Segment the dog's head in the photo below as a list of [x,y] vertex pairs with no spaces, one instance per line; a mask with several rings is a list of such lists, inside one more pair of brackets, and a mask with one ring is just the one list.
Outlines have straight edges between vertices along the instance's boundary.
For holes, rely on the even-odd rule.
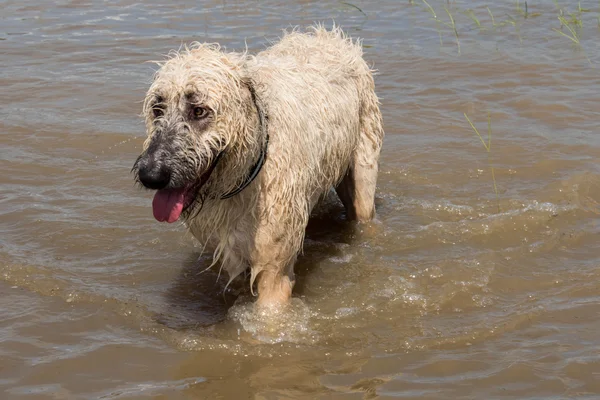
[[260,119],[254,89],[245,68],[246,58],[244,54],[233,53],[225,54],[215,45],[196,45],[191,49],[171,54],[168,60],[162,63],[146,96],[143,109],[148,137],[144,144],[143,151],[132,168],[137,181],[145,187],[157,191],[153,203],[154,217],[160,221],[175,222],[181,214],[188,215],[202,192],[208,195],[211,190],[217,196],[230,190],[244,177],[242,173],[260,150]]

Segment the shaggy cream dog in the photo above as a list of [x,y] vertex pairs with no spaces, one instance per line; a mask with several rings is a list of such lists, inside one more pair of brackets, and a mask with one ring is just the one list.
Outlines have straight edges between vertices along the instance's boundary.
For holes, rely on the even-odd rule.
[[156,220],[170,223],[182,219],[199,242],[214,247],[214,262],[219,261],[232,279],[249,267],[251,290],[256,285],[259,305],[283,305],[290,299],[294,282],[294,263],[302,247],[306,227],[313,206],[334,186],[351,220],[368,221],[374,217],[374,201],[379,155],[384,133],[371,70],[363,59],[360,42],[354,42],[335,26],[330,32],[319,25],[305,33],[287,32],[278,43],[254,56],[244,53],[225,53],[215,44],[196,44],[182,52],[173,52],[157,72],[145,99],[144,112],[148,137],[133,169],[140,184],[155,191],[153,210]]

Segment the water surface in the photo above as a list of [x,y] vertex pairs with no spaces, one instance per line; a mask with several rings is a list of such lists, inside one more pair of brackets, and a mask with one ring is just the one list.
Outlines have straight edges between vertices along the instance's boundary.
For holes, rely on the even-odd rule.
[[[581,47],[552,30],[561,28],[553,1],[529,2],[527,19],[514,2],[494,2],[491,19],[484,1],[455,1],[448,6],[459,33],[460,53],[443,2],[432,2],[438,22],[422,3],[391,0],[352,3],[255,1],[159,3],[69,1],[29,3],[2,0],[0,39],[2,84],[0,154],[0,383],[4,398],[118,398],[299,399],[598,398],[600,394],[600,167],[600,99],[598,3],[592,0],[566,9],[584,22],[578,31]],[[286,28],[336,20],[350,35],[362,38],[366,57],[379,72],[375,82],[382,101],[386,133],[377,197],[378,223],[364,227],[346,223],[341,206],[332,200],[319,207],[309,227],[292,306],[287,316],[267,323],[252,313],[247,292],[235,287],[223,292],[225,282],[216,270],[200,274],[210,261],[180,224],[159,224],[151,217],[151,194],[135,187],[129,171],[144,141],[140,105],[156,66],[146,61],[161,59],[169,50],[193,41],[218,42],[230,49],[261,51]],[[491,120],[492,136],[489,154],[465,118],[465,112],[487,141],[487,120]],[[471,8],[482,29],[466,14]]]

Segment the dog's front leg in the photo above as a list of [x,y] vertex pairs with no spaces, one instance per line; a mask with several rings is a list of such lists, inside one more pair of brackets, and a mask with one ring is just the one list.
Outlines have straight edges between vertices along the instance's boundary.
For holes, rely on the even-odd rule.
[[276,268],[270,269],[264,269],[259,274],[257,278],[258,299],[256,303],[258,307],[278,308],[284,306],[290,301],[294,284],[293,264],[292,266],[284,268],[292,272],[289,274],[282,271],[277,271]]
[[299,249],[298,240],[294,240],[292,230],[285,232],[280,231],[286,224],[280,223],[276,224],[267,224],[262,226],[257,235],[256,247],[251,262],[252,275],[256,276],[256,287],[258,292],[257,307],[282,307],[290,301],[295,280],[294,273],[294,266]]

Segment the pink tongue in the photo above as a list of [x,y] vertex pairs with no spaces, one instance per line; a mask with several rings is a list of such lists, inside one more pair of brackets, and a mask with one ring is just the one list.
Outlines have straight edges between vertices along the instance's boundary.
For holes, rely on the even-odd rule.
[[158,190],[155,195],[152,204],[154,217],[160,222],[166,221],[170,223],[177,221],[183,211],[186,191],[183,189],[168,189]]

